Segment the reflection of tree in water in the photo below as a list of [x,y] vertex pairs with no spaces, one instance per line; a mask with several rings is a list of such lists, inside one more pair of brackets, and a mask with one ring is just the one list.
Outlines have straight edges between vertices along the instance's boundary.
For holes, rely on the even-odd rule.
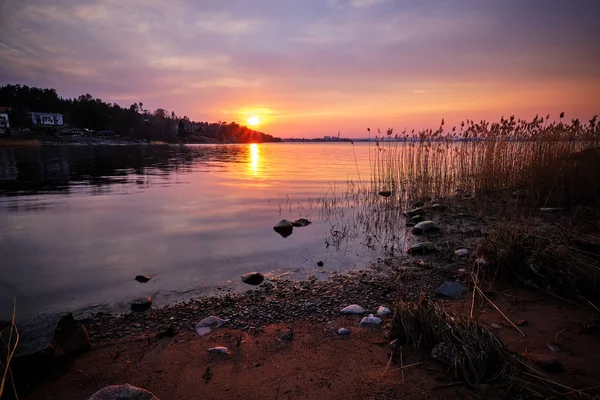
[[204,164],[212,168],[223,167],[225,163],[235,163],[244,162],[248,151],[247,146],[187,146],[149,145],[147,146],[64,146],[20,147],[0,147],[0,196],[21,195],[25,194],[69,192],[75,185],[91,185],[101,192],[107,191],[99,187],[113,184],[134,182],[140,184],[148,184],[147,176],[167,176],[173,172],[190,172],[193,168]]

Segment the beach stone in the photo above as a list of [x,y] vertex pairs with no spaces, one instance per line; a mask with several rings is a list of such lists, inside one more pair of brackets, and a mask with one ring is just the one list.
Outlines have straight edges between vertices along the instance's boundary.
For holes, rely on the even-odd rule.
[[209,333],[214,329],[216,329],[222,326],[228,322],[228,320],[223,319],[216,316],[210,316],[203,319],[196,324],[195,330],[198,336],[203,336]]
[[393,192],[385,190],[387,191],[380,191],[378,194],[383,197],[389,197],[393,194],[391,193]]
[[135,278],[136,281],[142,283],[146,283],[152,278],[149,276],[137,275]]
[[377,325],[381,324],[382,320],[380,318],[376,317],[372,314],[369,314],[369,316],[362,319],[359,325],[362,327],[365,326],[373,325]]
[[285,238],[289,236],[293,233],[293,226],[291,222],[285,219],[283,219],[272,228],[283,237]]
[[152,305],[152,301],[151,297],[142,297],[144,298],[139,298],[135,300],[131,303],[131,310],[135,312],[144,311],[150,309]]
[[390,309],[387,307],[383,306],[379,306],[379,307],[377,311],[377,315],[382,316],[386,316],[392,313],[391,309]]
[[565,370],[565,368],[563,364],[557,359],[549,359],[544,358],[540,359],[537,359],[534,361],[537,366],[541,369],[547,372],[561,372]]
[[440,287],[437,292],[438,295],[450,298],[456,298],[463,294],[467,291],[467,288],[462,285],[462,284],[458,282],[446,281]]
[[409,247],[406,251],[407,253],[412,255],[421,254],[426,254],[430,252],[432,252],[436,250],[435,246],[430,242],[421,242]]
[[426,221],[422,221],[418,223],[413,227],[412,232],[413,234],[418,235],[426,234],[431,233],[435,233],[439,232],[440,228],[439,227],[435,222],[428,220]]
[[210,348],[209,347],[208,352],[213,353],[230,355],[231,354],[230,350],[226,347],[220,346],[216,347]]
[[347,335],[351,333],[351,331],[343,327],[338,330],[338,335]]
[[457,249],[454,254],[460,257],[466,257],[469,253],[468,249],[464,249],[465,248],[461,249]]
[[340,311],[343,314],[364,314],[366,310],[362,307],[356,304],[352,304],[344,308]]
[[431,351],[431,355],[433,359],[442,363],[448,365],[452,364],[453,358],[453,352],[452,348],[448,343],[444,342],[439,342],[441,343],[436,344]]
[[264,280],[264,275],[258,272],[251,272],[245,274],[241,276],[242,282],[243,282],[250,285],[257,285],[261,284]]
[[160,400],[150,392],[144,389],[133,386],[129,384],[125,384],[123,385],[115,385],[104,388],[92,395],[88,400]]
[[61,357],[75,355],[82,353],[90,349],[91,343],[87,330],[83,323],[74,319],[73,315],[70,313],[61,317],[55,329],[51,344],[57,356]]
[[291,222],[292,226],[297,227],[304,227],[311,224],[312,223],[310,220],[303,218],[301,218]]

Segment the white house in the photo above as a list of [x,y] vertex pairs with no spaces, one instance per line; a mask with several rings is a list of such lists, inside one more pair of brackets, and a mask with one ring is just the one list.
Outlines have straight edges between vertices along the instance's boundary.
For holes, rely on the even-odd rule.
[[61,114],[54,113],[32,112],[31,115],[33,125],[59,126],[63,125],[63,115]]
[[9,119],[8,114],[4,113],[0,113],[0,129],[5,129],[10,128]]

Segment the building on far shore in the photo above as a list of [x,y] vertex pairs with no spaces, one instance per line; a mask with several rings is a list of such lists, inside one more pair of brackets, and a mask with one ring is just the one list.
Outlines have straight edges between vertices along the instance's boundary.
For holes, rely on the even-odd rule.
[[31,117],[33,125],[48,126],[61,126],[64,124],[63,119],[63,115],[56,113],[32,112]]
[[11,129],[10,128],[9,118],[8,113],[9,108],[7,107],[0,107],[0,134],[5,134],[7,130]]

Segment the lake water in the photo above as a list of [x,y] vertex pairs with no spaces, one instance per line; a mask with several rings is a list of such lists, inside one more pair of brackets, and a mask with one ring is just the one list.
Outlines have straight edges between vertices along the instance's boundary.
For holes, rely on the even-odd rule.
[[[332,272],[364,267],[367,261],[379,255],[356,240],[347,242],[341,250],[326,244],[334,223],[321,217],[318,199],[333,191],[344,192],[348,179],[357,180],[359,170],[364,178],[369,175],[369,144],[331,143],[275,143],[246,145],[138,146],[74,146],[0,147],[0,319],[9,318],[13,297],[17,298],[18,317],[23,318],[40,313],[72,311],[126,311],[132,298],[151,295],[157,305],[227,289],[238,290],[251,288],[240,282],[240,274],[256,270],[272,276],[289,273],[298,278],[313,274],[321,278]],[[300,217],[312,219],[313,225],[296,229],[285,239],[272,230],[281,218],[294,219]],[[137,274],[152,275],[152,280],[144,285],[133,280]],[[324,261],[324,268],[317,267],[317,261]]]

